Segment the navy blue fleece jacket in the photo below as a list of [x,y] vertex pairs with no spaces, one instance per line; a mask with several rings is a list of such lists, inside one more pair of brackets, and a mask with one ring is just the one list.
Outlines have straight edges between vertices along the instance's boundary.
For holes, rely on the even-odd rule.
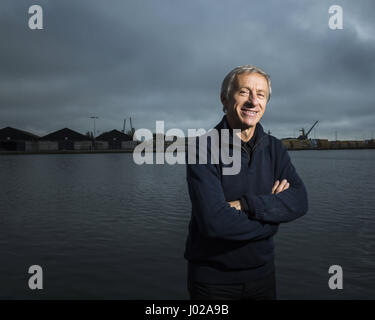
[[[291,221],[305,214],[308,209],[307,195],[305,187],[292,164],[286,148],[281,141],[274,137],[265,133],[260,123],[256,125],[255,143],[252,152],[248,152],[245,148],[241,148],[241,171],[235,175],[222,175],[223,164],[220,159],[219,163],[198,164],[187,164],[187,180],[192,209],[188,238],[186,242],[185,257],[193,265],[205,265],[221,270],[245,270],[251,268],[258,268],[274,259],[273,235],[277,232],[279,223]],[[287,179],[290,184],[290,188],[276,195],[271,193],[274,181]],[[244,205],[244,211],[240,211],[230,206],[228,201],[240,200]],[[220,133],[220,129],[230,129],[225,115],[221,122],[215,127]],[[208,158],[210,158],[210,140],[208,140],[207,147]]]

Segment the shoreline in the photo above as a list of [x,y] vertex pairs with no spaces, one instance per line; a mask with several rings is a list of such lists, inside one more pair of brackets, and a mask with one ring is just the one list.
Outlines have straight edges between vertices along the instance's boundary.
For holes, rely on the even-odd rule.
[[[40,155],[45,154],[43,155],[54,154],[88,154],[111,153],[133,153],[133,150],[123,150],[115,149],[113,150],[62,150],[40,151],[0,151],[0,156],[3,155]],[[308,150],[312,151],[331,150],[366,150],[375,149],[375,146],[369,146],[365,147],[355,147],[327,148],[288,148],[288,151],[304,151]],[[151,152],[156,154],[156,151]]]

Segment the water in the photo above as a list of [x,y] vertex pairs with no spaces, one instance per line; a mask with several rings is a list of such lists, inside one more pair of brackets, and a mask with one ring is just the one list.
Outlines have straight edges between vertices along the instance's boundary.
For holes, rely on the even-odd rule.
[[[0,298],[25,299],[35,298],[134,299],[186,299],[186,264],[183,255],[191,209],[185,181],[185,167],[181,165],[135,165],[130,154],[69,154],[63,155],[46,155],[0,156]],[[310,208],[308,214],[299,220],[281,226],[275,238],[278,298],[286,299],[375,299],[375,199],[374,170],[375,150],[338,150],[334,151],[298,151],[289,153],[308,190]],[[328,289],[328,267],[339,264],[344,270],[344,290],[333,290]],[[43,290],[31,291],[28,287],[28,268],[35,264],[42,266],[44,274]]]

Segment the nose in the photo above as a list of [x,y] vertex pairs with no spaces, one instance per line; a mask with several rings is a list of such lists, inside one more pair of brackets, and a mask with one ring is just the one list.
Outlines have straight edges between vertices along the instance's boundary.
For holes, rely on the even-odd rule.
[[255,106],[256,104],[257,106],[258,100],[256,94],[252,93],[249,94],[249,98],[248,100],[251,104]]

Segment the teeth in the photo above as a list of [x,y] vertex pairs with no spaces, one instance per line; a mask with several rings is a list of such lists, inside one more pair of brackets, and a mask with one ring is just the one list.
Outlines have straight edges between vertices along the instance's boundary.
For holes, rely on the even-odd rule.
[[252,116],[255,116],[257,112],[250,111],[244,110],[243,110],[245,114]]

